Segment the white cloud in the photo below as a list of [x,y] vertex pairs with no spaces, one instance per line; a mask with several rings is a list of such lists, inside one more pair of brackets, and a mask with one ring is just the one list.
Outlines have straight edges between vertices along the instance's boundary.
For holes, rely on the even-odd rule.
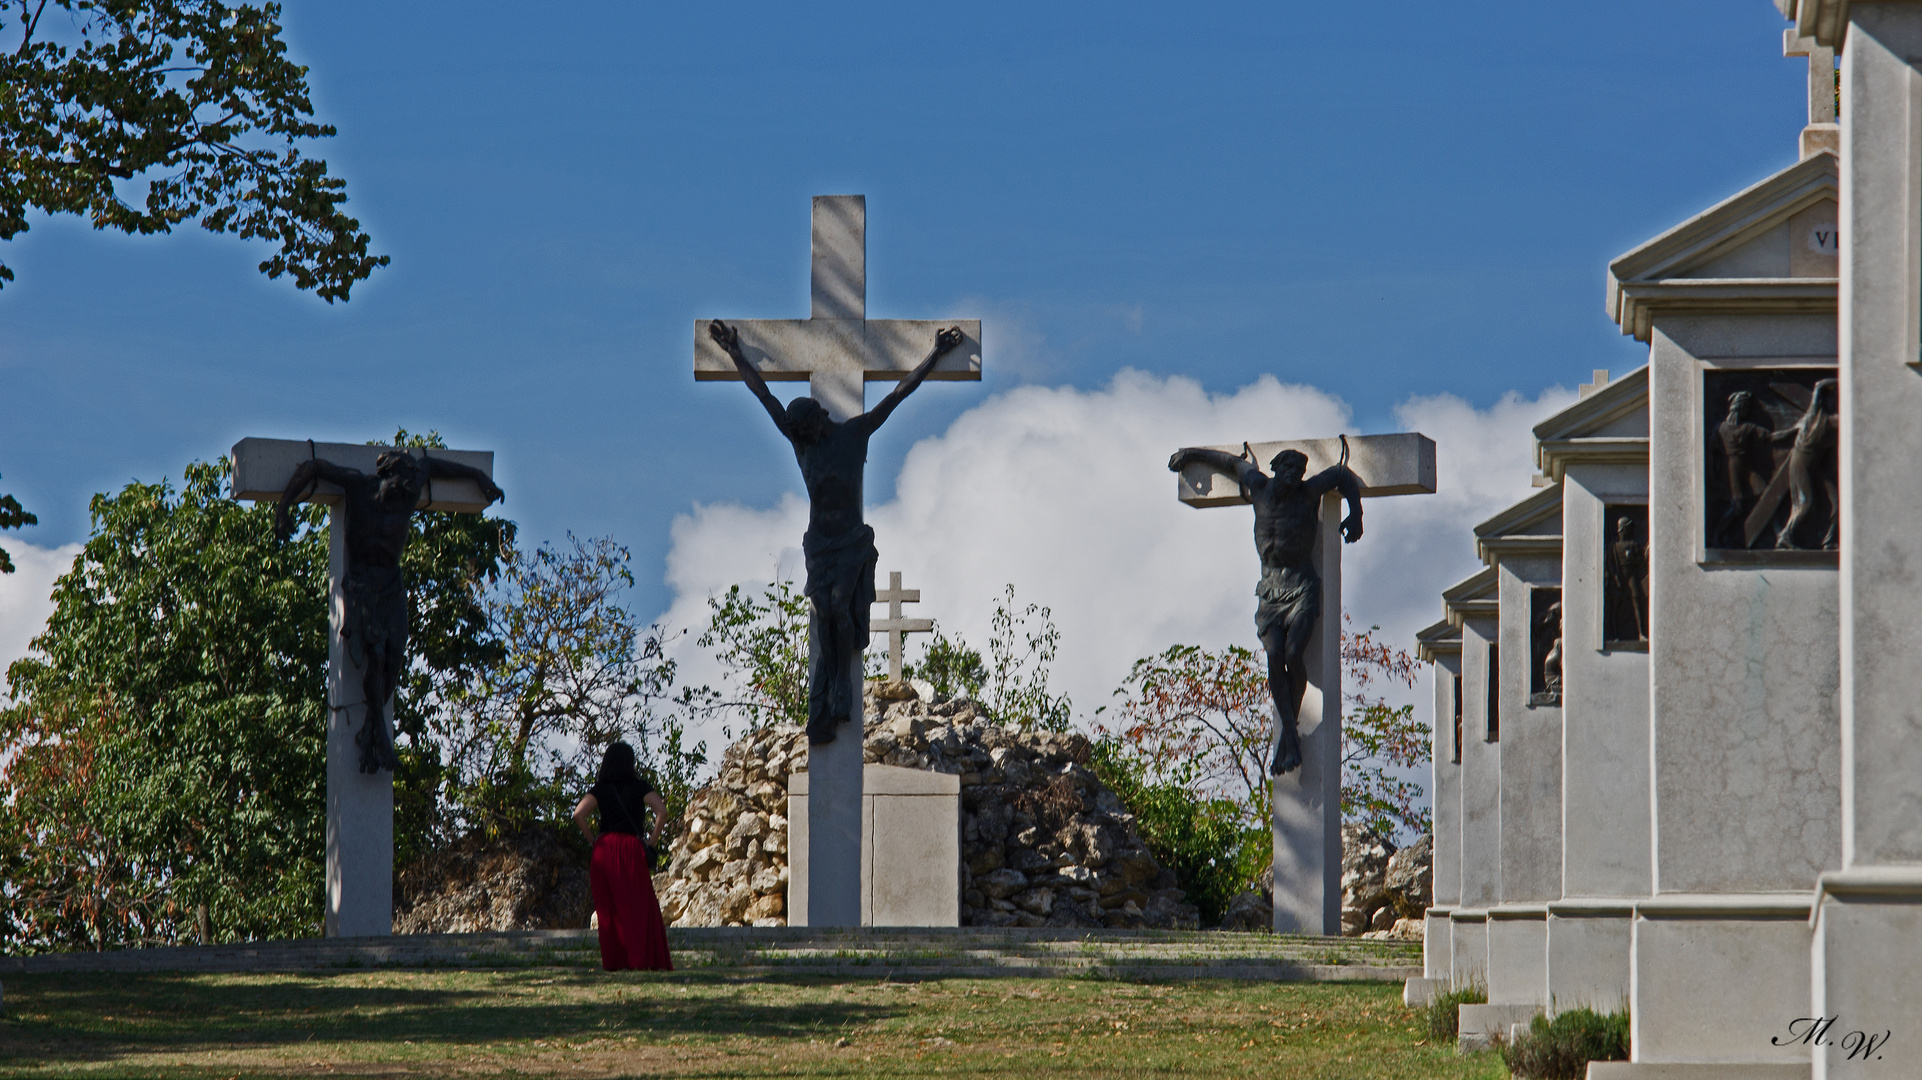
[[53,609],[51,591],[54,580],[69,569],[81,546],[72,544],[50,549],[9,541],[5,546],[17,569],[15,573],[0,575],[0,689],[4,689],[4,674],[7,667],[27,653],[29,642],[42,631]]
[[[1230,394],[1208,394],[1191,379],[1123,371],[1101,390],[1027,386],[994,396],[909,450],[891,502],[869,508],[880,552],[879,574],[899,569],[924,598],[912,615],[929,616],[983,648],[996,596],[1011,582],[1020,601],[1049,605],[1063,637],[1055,677],[1084,717],[1108,701],[1133,660],[1177,643],[1253,645],[1253,589],[1258,573],[1249,510],[1236,508],[1197,511],[1178,503],[1167,457],[1180,445],[1335,435],[1352,421],[1348,406],[1316,388],[1262,378]],[[1440,616],[1439,591],[1475,569],[1471,527],[1531,492],[1529,425],[1573,400],[1574,394],[1554,388],[1531,400],[1513,393],[1485,411],[1451,397],[1412,399],[1396,410],[1400,424],[1437,440],[1439,494],[1369,500],[1366,536],[1344,553],[1345,604],[1360,624],[1380,624],[1392,643],[1412,648],[1414,631]],[[706,597],[732,584],[800,577],[799,541],[806,526],[806,503],[791,495],[765,510],[729,503],[701,505],[675,519],[666,573],[677,598],[662,618],[669,627],[701,629],[706,623]],[[718,676],[686,643],[681,648],[685,677],[700,683]]]

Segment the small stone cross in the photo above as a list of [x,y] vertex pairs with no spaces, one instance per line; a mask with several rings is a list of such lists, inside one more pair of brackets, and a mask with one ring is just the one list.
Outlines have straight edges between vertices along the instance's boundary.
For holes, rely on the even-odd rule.
[[887,603],[889,607],[888,617],[872,622],[869,628],[875,632],[887,632],[889,645],[889,677],[891,682],[901,682],[903,667],[904,635],[908,633],[933,631],[932,619],[903,618],[902,603],[919,603],[920,590],[902,588],[902,572],[891,570],[889,588],[877,591],[875,597],[876,603]]

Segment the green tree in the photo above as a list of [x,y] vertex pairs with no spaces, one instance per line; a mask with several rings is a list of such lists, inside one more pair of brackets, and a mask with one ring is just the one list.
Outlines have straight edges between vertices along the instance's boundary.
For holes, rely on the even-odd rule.
[[[0,714],[0,745],[10,753],[0,771],[0,881],[5,881],[0,947],[19,950],[172,942],[194,934],[194,910],[205,904],[217,939],[314,935],[320,931],[325,767],[328,550],[324,508],[301,508],[300,529],[288,544],[274,540],[271,506],[245,507],[222,493],[231,465],[189,465],[182,486],[135,484],[92,500],[92,532],[71,570],[56,582],[49,625],[7,675],[15,703]],[[499,653],[487,637],[482,592],[512,536],[512,523],[470,515],[417,514],[404,564],[413,602],[414,668],[397,701],[397,855],[419,848],[430,836],[445,770],[426,721],[431,685]],[[402,432],[402,443],[438,443]]]
[[[778,724],[805,726],[808,716],[809,600],[788,581],[771,582],[757,597],[734,585],[723,595],[709,597],[710,625],[695,641],[702,649],[711,649],[726,671],[722,689],[707,694],[701,707],[739,720],[743,734]],[[735,738],[733,723],[722,725],[726,738]]]
[[983,703],[999,723],[1029,730],[1066,731],[1071,724],[1072,702],[1066,694],[1056,695],[1048,690],[1052,666],[1058,651],[1060,636],[1051,619],[1051,609],[1032,603],[1020,608],[1012,584],[1006,585],[992,616],[986,679],[982,685]]
[[[37,517],[24,509],[12,495],[0,494],[0,530],[17,529],[37,524]],[[13,573],[16,569],[10,557],[4,548],[0,548],[0,573]]]
[[539,822],[565,823],[575,797],[591,783],[605,747],[622,738],[634,746],[642,769],[669,802],[669,817],[677,816],[691,789],[693,774],[705,761],[705,745],[685,746],[685,726],[672,697],[677,665],[665,653],[665,633],[658,627],[641,628],[619,599],[633,583],[630,552],[610,539],[583,541],[569,536],[569,546],[511,553],[500,586],[489,595],[487,636],[499,646],[497,660],[462,681],[441,688],[431,728],[452,774],[447,807],[462,831],[480,829],[495,835]]
[[[17,46],[0,57],[0,241],[28,230],[27,210],[87,216],[95,227],[133,234],[166,233],[192,218],[209,231],[280,243],[278,252],[259,264],[269,279],[290,273],[296,286],[329,301],[349,299],[350,287],[390,260],[368,254],[370,239],[341,207],[347,200],[344,181],[328,175],[325,161],[303,156],[301,143],[335,134],[335,128],[315,122],[304,68],[287,59],[277,3],[228,5],[217,0],[5,0],[0,3],[0,35],[17,35]],[[117,183],[145,180],[144,205],[123,201]],[[12,271],[0,264],[0,281],[13,279]]]
[[958,637],[949,639],[936,621],[919,662],[903,662],[903,677],[921,679],[932,685],[937,695],[944,699],[959,695],[973,699],[978,698],[989,676],[981,654]]

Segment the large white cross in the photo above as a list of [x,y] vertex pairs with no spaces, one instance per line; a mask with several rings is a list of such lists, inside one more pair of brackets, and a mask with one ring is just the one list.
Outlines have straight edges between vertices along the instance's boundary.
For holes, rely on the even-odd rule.
[[[325,933],[329,936],[387,935],[392,933],[393,831],[393,773],[362,773],[355,737],[366,715],[361,691],[363,672],[341,640],[345,611],[343,584],[348,566],[340,487],[322,481],[308,500],[330,505],[328,717],[325,858]],[[235,499],[278,502],[298,466],[314,456],[374,476],[377,456],[390,447],[360,444],[310,443],[304,440],[246,438],[234,445],[232,487]],[[473,480],[433,479],[425,488],[418,508],[451,512],[481,513],[489,503]],[[434,457],[474,467],[492,477],[492,451],[432,450]],[[384,714],[392,716],[392,702],[387,702]]]
[[889,588],[876,591],[875,602],[888,604],[889,610],[886,619],[871,622],[870,629],[874,632],[885,632],[888,636],[890,682],[901,682],[904,656],[904,636],[908,633],[933,631],[933,621],[929,619],[903,617],[902,603],[919,603],[921,592],[917,589],[903,589],[901,571],[891,571]]
[[[743,353],[767,381],[808,381],[811,395],[839,422],[864,413],[867,381],[898,381],[927,357],[939,330],[957,326],[965,336],[962,344],[942,357],[928,376],[930,380],[979,381],[982,349],[980,320],[868,320],[865,302],[865,196],[816,196],[812,203],[811,314],[807,320],[724,320],[738,332]],[[809,746],[808,871],[806,889],[791,888],[786,910],[789,925],[861,926],[863,738],[859,729],[828,743]],[[709,336],[705,317],[694,323],[694,374],[697,381],[740,381],[734,362]],[[858,654],[851,660],[854,685],[863,682],[863,660]],[[810,639],[811,662],[818,643]]]
[[[865,196],[815,196],[812,206],[811,316],[807,319],[726,319],[738,332],[744,353],[766,381],[808,381],[810,396],[825,406],[836,421],[864,413],[865,382],[899,380],[927,356],[938,330],[956,326],[965,334],[963,343],[938,361],[928,380],[979,381],[981,368],[980,320],[868,320],[865,315]],[[740,376],[729,356],[707,336],[708,319],[698,319],[694,327],[694,373],[697,381],[740,381]]]
[[[1341,630],[1342,624],[1340,494],[1324,495],[1315,560],[1323,584],[1319,625],[1310,639],[1306,665],[1308,687],[1297,719],[1304,764],[1292,773],[1272,778],[1274,878],[1273,923],[1276,932],[1341,935]],[[1422,434],[1403,434],[1348,437],[1348,467],[1357,475],[1364,498],[1436,491],[1435,444]],[[1178,498],[1197,508],[1246,505],[1237,480],[1202,464],[1191,464],[1178,476]],[[1307,477],[1341,461],[1344,445],[1338,438],[1248,444],[1264,474],[1269,461],[1282,450],[1295,449],[1308,456]],[[1208,447],[1239,457],[1242,445]]]

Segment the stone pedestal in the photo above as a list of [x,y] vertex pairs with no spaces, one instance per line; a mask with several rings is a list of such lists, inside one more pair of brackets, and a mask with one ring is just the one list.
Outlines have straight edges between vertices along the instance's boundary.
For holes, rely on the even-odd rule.
[[[794,779],[807,778],[807,806],[791,808],[789,848],[791,858],[788,907],[789,926],[855,927],[863,924],[864,747],[864,719],[858,718],[844,724],[833,742],[808,746],[808,771]],[[862,662],[858,653],[850,667],[856,687],[862,686]],[[797,857],[805,850],[805,864]],[[816,647],[811,633],[810,651]]]
[[1451,945],[1451,983],[1455,989],[1464,989],[1471,986],[1487,987],[1488,930],[1486,909],[1458,908],[1450,913]]
[[[1719,1066],[1723,1072],[1702,1072],[1703,1076],[1747,1077],[1758,1064],[1808,1068],[1811,1048],[1797,1043],[1775,1047],[1770,1039],[1786,1036],[1789,1021],[1809,1015],[1809,900],[1807,895],[1660,895],[1638,903],[1633,942],[1635,985],[1631,1019],[1634,1062],[1639,1066]],[[1666,1073],[1626,1072],[1638,1080]]]
[[[364,773],[359,770],[360,750],[354,739],[366,717],[361,666],[354,662],[340,635],[346,611],[342,585],[347,567],[345,509],[337,504],[330,512],[330,580],[324,931],[328,937],[378,936],[392,934],[393,830],[393,774],[389,772]],[[391,717],[392,701],[385,704]]]
[[1550,1008],[1557,1012],[1584,1007],[1606,1014],[1628,1006],[1633,936],[1633,901],[1627,900],[1583,899],[1558,901],[1547,906],[1548,994]]
[[1505,905],[1490,909],[1487,924],[1488,956],[1488,998],[1491,1005],[1547,1006],[1547,911],[1544,905]]
[[[859,889],[859,924],[866,926],[958,926],[960,921],[960,778],[951,774],[870,764],[862,768],[860,869],[855,879]],[[793,774],[789,782],[790,850],[788,924],[792,926],[854,925],[815,922],[810,919],[816,876],[813,872],[811,773],[814,749],[810,748],[810,772]]]
[[1277,933],[1340,935],[1341,875],[1342,851],[1340,829],[1341,743],[1340,639],[1341,619],[1340,498],[1332,493],[1323,500],[1315,562],[1322,579],[1323,601],[1319,626],[1310,640],[1306,664],[1308,684],[1298,722],[1303,761],[1300,769],[1270,780],[1273,812],[1274,928]]

